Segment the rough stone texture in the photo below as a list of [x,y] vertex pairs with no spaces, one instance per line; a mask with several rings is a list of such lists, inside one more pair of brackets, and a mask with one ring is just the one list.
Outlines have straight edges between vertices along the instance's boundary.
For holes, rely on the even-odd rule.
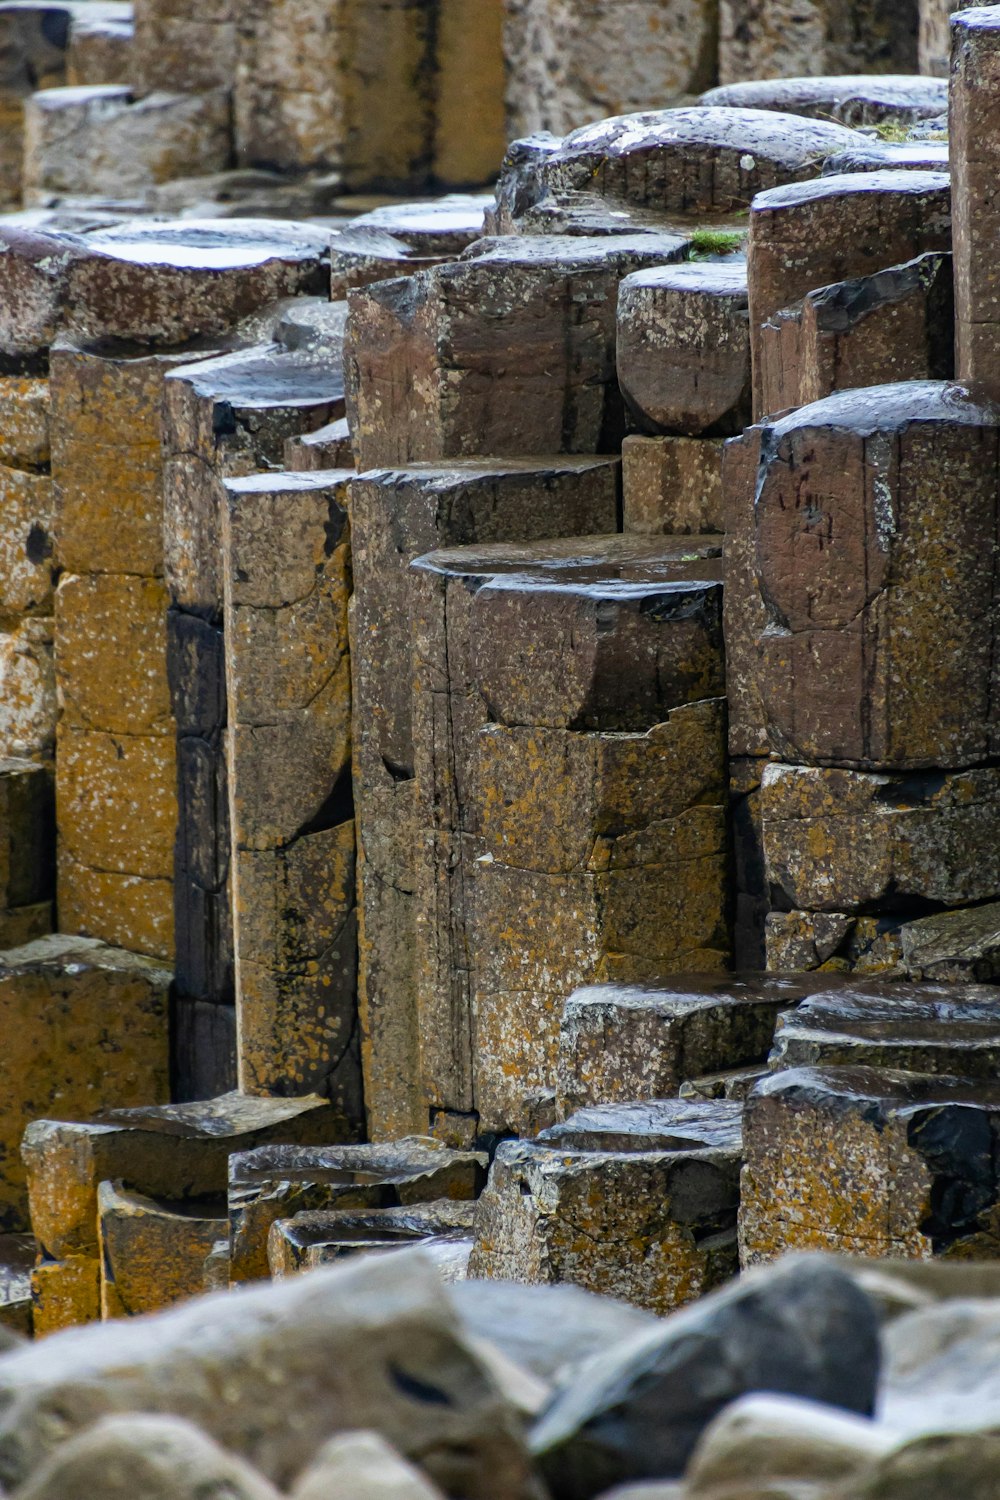
[[776,911],[767,913],[765,921],[767,967],[772,970],[818,970],[828,973],[874,974],[889,977],[904,977],[907,972],[903,958],[900,938],[904,925],[898,916],[860,916],[841,912]]
[[613,118],[573,132],[560,142],[543,136],[515,144],[506,157],[497,192],[497,226],[508,233],[518,219],[547,196],[563,202],[609,200],[617,207],[654,210],[669,223],[679,216],[737,214],[761,191],[814,177],[819,160],[834,152],[864,145],[867,138],[840,125],[758,110],[718,108],[656,110]]
[[[172,706],[177,720],[178,814],[174,899],[178,987],[182,995],[196,1001],[232,1004],[234,997],[229,796],[225,749],[228,720],[226,697],[222,523],[226,502],[225,479],[281,468],[286,441],[343,413],[342,380],[337,365],[343,313],[332,305],[329,329],[317,331],[316,308],[305,311],[306,324],[293,327],[294,303],[277,328],[287,343],[266,343],[178,370],[165,381],[163,415],[165,572],[171,603],[167,619],[169,672]],[[295,775],[294,756],[286,762],[286,774]]]
[[221,223],[194,219],[169,224],[135,219],[107,227],[89,228],[88,232],[12,227],[0,231],[0,353],[13,360],[38,360],[62,333],[85,341],[109,338],[135,341],[148,351],[175,348],[190,340],[219,335],[267,304],[292,294],[328,292],[328,230],[256,219]]
[[481,454],[511,455],[618,451],[624,432],[624,410],[615,370],[615,313],[618,284],[631,271],[679,259],[686,242],[676,234],[593,237],[507,236],[481,241],[470,258],[413,276],[385,282],[351,294],[346,372],[348,417],[361,468]]
[[120,1183],[106,1181],[99,1183],[97,1219],[101,1269],[101,1302],[103,1319],[153,1312],[202,1292],[204,1259],[228,1226],[224,1199],[206,1201],[187,1199],[182,1203],[162,1202],[123,1188]]
[[622,452],[623,528],[626,533],[649,535],[703,534],[723,531],[722,462],[722,441],[715,439],[629,436],[624,440]]
[[429,1137],[409,1137],[384,1145],[360,1145],[314,1148],[265,1148],[231,1156],[229,1168],[229,1207],[232,1282],[246,1281],[268,1276],[268,1237],[273,1224],[301,1212],[332,1209],[373,1209],[429,1203],[442,1198],[469,1200],[477,1196],[485,1176],[487,1158],[479,1153],[451,1151]]
[[905,126],[924,119],[933,119],[948,111],[948,88],[945,82],[912,74],[873,76],[870,72],[830,77],[788,77],[782,69],[779,76],[728,84],[708,91],[702,98],[703,105],[772,110],[826,120],[833,119],[851,127],[884,123]]
[[790,908],[835,912],[925,910],[928,902],[952,907],[992,898],[1000,883],[997,864],[998,772],[991,768],[952,773],[931,772],[907,777],[882,776],[851,771],[771,764],[765,768],[762,785],[763,836],[769,881]]
[[757,425],[723,445],[722,482],[725,541],[723,555],[723,624],[725,648],[729,754],[733,757],[759,758],[770,751],[758,679],[755,642],[766,627],[768,615],[759,584],[756,567],[755,498],[763,429]]
[[57,710],[53,649],[54,621],[50,618],[21,618],[9,628],[0,628],[0,752],[7,757],[28,757],[39,760],[51,760],[54,753]]
[[589,1500],[617,1481],[680,1476],[707,1424],[732,1400],[755,1389],[805,1398],[866,1416],[874,1409],[879,1358],[876,1306],[842,1271],[820,1260],[798,1260],[743,1279],[600,1356],[557,1396],[532,1433],[532,1443],[556,1500]]
[[630,415],[640,431],[651,433],[669,432],[685,436],[729,436],[741,432],[750,419],[750,350],[745,263],[696,263],[637,272],[625,278],[618,292],[617,359],[619,381]]
[[[376,1425],[403,1455],[413,1454],[445,1491],[478,1500],[528,1500],[533,1492],[517,1417],[468,1343],[432,1267],[416,1251],[389,1258],[378,1257],[231,1297],[226,1295],[161,1314],[155,1321],[138,1319],[31,1346],[4,1361],[0,1466],[5,1484],[18,1484],[60,1444],[104,1414],[139,1411],[187,1418],[284,1490],[333,1434]],[[233,1399],[215,1399],[221,1381]],[[57,1433],[50,1414],[61,1412]]]
[[803,75],[829,75],[866,73],[911,74],[918,72],[917,43],[919,0],[816,0],[720,0],[719,74],[723,85],[770,76],[783,79]]
[[6,1043],[2,1056],[4,1110],[0,1119],[0,1228],[17,1231],[27,1226],[25,1175],[18,1151],[21,1136],[30,1118],[60,1108],[87,1116],[107,1107],[165,1098],[168,1090],[167,1001],[171,975],[152,961],[81,938],[51,935],[3,953],[0,965],[0,999]]
[[660,986],[592,985],[574,992],[566,1002],[560,1026],[558,1061],[558,1100],[561,1113],[597,1103],[663,1099],[675,1094],[684,1080],[765,1060],[770,1048],[777,1018],[823,982],[806,976],[737,976],[716,978],[700,975],[674,978]]
[[101,195],[111,199],[140,195],[151,185],[201,170],[220,170],[227,165],[230,152],[230,111],[228,94],[222,90],[193,94],[157,92],[137,101],[127,85],[103,84],[42,90],[25,100],[23,193],[26,204],[43,204],[67,196]]
[[86,4],[75,8],[70,24],[66,55],[66,83],[73,87],[105,84],[125,84],[132,72],[134,29],[132,4],[127,0],[87,0]]
[[945,380],[954,376],[954,306],[951,255],[930,252],[902,265],[809,292],[800,302],[776,312],[760,330],[761,408],[765,413],[778,413],[823,399],[834,391],[908,380]]
[[910,382],[838,393],[764,428],[755,502],[756,573],[767,607],[767,625],[757,634],[758,678],[772,746],[787,759],[898,769],[968,765],[996,752],[994,563],[981,543],[997,526],[997,409],[976,403],[965,388],[934,382]]
[[986,246],[994,242],[997,226],[997,202],[990,165],[996,130],[996,114],[1000,76],[997,59],[1000,48],[1000,20],[994,6],[970,9],[952,22],[952,87],[950,121],[950,146],[955,188],[955,238],[956,366],[960,380],[980,383],[991,395],[1000,396],[1000,357],[997,352],[997,326],[1000,321],[1000,278],[994,265],[985,257]]
[[983,906],[933,915],[902,925],[899,935],[905,967],[910,977],[917,979],[952,981],[971,980],[992,980],[1000,978],[1000,904],[991,902]]
[[0,618],[51,614],[53,581],[56,569],[54,555],[54,504],[51,479],[47,474],[0,466],[0,498],[5,524],[0,546]]
[[740,1153],[740,1105],[676,1100],[589,1108],[542,1132],[534,1142],[506,1142],[500,1146],[476,1214],[476,1241],[469,1267],[470,1276],[533,1283],[568,1282],[663,1313],[703,1294],[732,1274]]
[[369,1130],[376,1139],[426,1127],[427,1117],[416,1062],[418,1047],[414,955],[416,837],[411,653],[415,621],[409,563],[434,547],[612,531],[617,523],[619,471],[614,459],[570,459],[456,462],[444,468],[428,466],[373,472],[351,485],[352,564],[356,591],[352,627],[352,666],[355,700],[369,705],[355,725],[353,771],[358,827],[360,890],[360,997]]
[[[99,1317],[100,1252],[97,1225],[99,1183],[110,1180],[171,1203],[226,1194],[229,1154],[277,1142],[295,1144],[314,1143],[344,1133],[346,1122],[338,1119],[327,1102],[314,1096],[294,1100],[256,1099],[234,1093],[203,1103],[104,1110],[95,1124],[76,1124],[34,1119],[25,1132],[22,1147],[32,1225],[40,1245],[40,1261],[32,1279],[37,1303],[36,1332],[48,1332]],[[137,1090],[137,1100],[148,1099],[148,1091]]]
[[[718,549],[718,540],[623,537],[538,546],[450,549],[420,561],[416,651],[416,808],[422,853],[417,910],[418,997],[424,1080],[433,1110],[478,1111],[491,1128],[526,1128],[530,1095],[553,1084],[559,1012],[573,986],[600,978],[640,979],[667,968],[720,967],[728,944],[720,897],[725,868],[721,725],[712,695],[718,674],[716,561],[691,559]],[[663,874],[684,847],[699,877],[679,882]],[[657,790],[650,801],[639,790],[647,773]]]
[[271,1274],[276,1277],[334,1262],[345,1256],[417,1244],[436,1257],[437,1250],[453,1250],[467,1258],[472,1243],[474,1204],[471,1200],[442,1199],[424,1204],[412,1204],[404,1207],[335,1209],[298,1212],[291,1219],[280,1219],[273,1223],[268,1234],[268,1261]]
[[360,1121],[362,1110],[356,999],[356,944],[354,832],[350,794],[351,690],[347,627],[351,556],[347,490],[353,469],[304,475],[261,475],[227,482],[223,521],[224,623],[228,696],[228,781],[232,829],[235,966],[240,1086],[254,1093],[298,1093],[303,1088],[330,1094],[342,1113]]
[[338,170],[344,186],[398,191],[426,185],[428,177],[453,185],[478,185],[490,179],[503,153],[501,23],[500,0],[481,0],[473,21],[461,0],[387,0],[362,0],[329,16],[318,0],[254,0],[237,14],[237,71],[234,103],[237,158],[243,164],[294,170],[323,168]]
[[[732,756],[729,763],[730,779],[729,813],[732,832],[735,891],[733,938],[734,963],[737,970],[758,970],[766,967],[765,930],[770,906],[763,847],[760,799],[760,784],[765,761],[759,757]],[[807,964],[793,963],[773,966],[787,971],[811,967]]]
[[194,1500],[213,1492],[226,1495],[228,1500],[279,1500],[278,1493],[257,1471],[213,1442],[194,1423],[171,1417],[131,1414],[104,1418],[70,1440],[42,1462],[18,1493],[29,1500],[86,1500],[99,1493],[103,1500],[132,1500],[139,1494],[146,1500]]
[[556,0],[509,0],[505,7],[505,52],[507,64],[507,135],[514,138],[545,129],[560,135],[608,116],[659,107],[705,88],[715,77],[718,10],[713,0],[607,0],[592,0],[584,5],[567,5]]
[[334,237],[331,249],[331,286],[334,297],[346,296],[349,290],[396,276],[403,276],[453,260],[483,235],[485,211],[493,205],[492,197],[453,193],[429,203],[387,205],[354,218]]
[[791,1248],[829,1249],[856,1254],[925,1259],[936,1255],[995,1260],[1000,1199],[995,1140],[1000,1123],[1000,1095],[995,1084],[858,1066],[790,1069],[758,1083],[745,1103],[744,1132],[745,1165],[741,1183],[740,1228],[741,1260],[745,1265],[767,1260]]
[[[194,94],[233,87],[236,63],[236,7],[231,0],[213,0],[207,5],[191,0],[135,0],[135,11],[133,80],[140,95],[165,90]],[[184,172],[172,172],[170,176],[183,176]]]
[[997,1011],[1000,989],[984,985],[902,984],[852,980],[808,996],[797,1009],[779,1017],[769,1064],[772,1069],[860,1065],[988,1081],[996,1075],[1000,1036]]
[[779,311],[813,289],[903,263],[929,251],[951,250],[951,198],[949,178],[943,173],[898,170],[854,173],[825,177],[758,194],[751,205],[748,262],[750,332],[754,371],[754,415],[762,412],[761,327]]

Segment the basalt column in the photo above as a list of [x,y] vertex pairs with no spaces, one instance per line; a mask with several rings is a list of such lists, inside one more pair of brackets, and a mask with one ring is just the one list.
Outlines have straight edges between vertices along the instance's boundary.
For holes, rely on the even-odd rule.
[[[964,388],[929,381],[838,393],[760,430],[761,461],[755,501],[753,574],[762,601],[753,646],[743,659],[755,672],[770,749],[784,763],[766,766],[761,787],[763,842],[774,910],[768,919],[769,966],[850,967],[906,973],[900,930],[915,919],[996,899],[1000,876],[992,851],[997,841],[996,556],[982,541],[997,535],[999,415],[993,406],[975,402]],[[962,921],[956,920],[954,942],[963,944]]]
[[226,733],[232,845],[238,1073],[241,1088],[252,1094],[326,1094],[347,1119],[362,1122],[356,992],[355,837],[351,791],[351,690],[347,619],[351,566],[348,490],[353,470],[306,474],[268,474],[227,481],[222,527],[225,642],[229,727]]
[[227,713],[223,609],[223,520],[225,480],[281,467],[285,442],[343,415],[342,381],[337,366],[338,338],[332,345],[291,350],[273,342],[176,371],[166,383],[164,398],[166,580],[169,594],[167,633],[172,704],[177,723],[178,815],[174,899],[179,1030],[185,1091],[198,1098],[233,1081],[235,1056],[229,800],[225,753]]
[[427,1106],[419,1080],[415,955],[417,828],[412,696],[412,583],[408,564],[437,545],[612,531],[616,527],[619,501],[619,463],[610,457],[456,461],[448,467],[423,466],[373,471],[352,484],[352,535],[355,596],[352,608],[352,665],[357,713],[354,740],[354,779],[360,878],[360,993],[369,1129],[376,1139],[427,1128]]

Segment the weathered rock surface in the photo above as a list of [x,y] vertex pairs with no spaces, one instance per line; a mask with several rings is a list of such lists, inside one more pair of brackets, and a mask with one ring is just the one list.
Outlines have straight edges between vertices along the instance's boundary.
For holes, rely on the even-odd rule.
[[862,144],[864,137],[839,125],[764,111],[708,107],[661,110],[618,116],[574,131],[559,143],[543,136],[515,146],[507,153],[497,192],[497,225],[506,232],[535,204],[547,196],[571,200],[577,193],[612,200],[615,206],[655,210],[669,222],[680,216],[739,213],[758,192],[783,184],[803,181],[814,175],[817,159]]
[[[285,1489],[332,1434],[373,1426],[404,1455],[411,1453],[446,1492],[481,1500],[525,1500],[534,1492],[517,1422],[467,1341],[431,1266],[415,1252],[289,1279],[280,1285],[204,1301],[148,1319],[83,1330],[15,1352],[0,1368],[0,1467],[5,1483],[21,1483],[65,1440],[105,1414],[140,1411],[186,1419]],[[231,1399],[216,1399],[221,1382]],[[51,1412],[61,1413],[56,1431]]]
[[228,1230],[224,1199],[200,1200],[191,1198],[167,1203],[124,1188],[118,1183],[104,1181],[99,1184],[97,1221],[101,1269],[101,1309],[103,1319],[151,1313],[202,1292],[204,1262],[217,1239]]
[[731,1400],[758,1389],[810,1399],[865,1416],[873,1411],[879,1360],[875,1307],[844,1273],[818,1261],[799,1261],[748,1277],[594,1360],[576,1381],[558,1395],[533,1432],[531,1441],[556,1500],[587,1500],[614,1483],[630,1479],[680,1476],[704,1428]]
[[764,769],[761,796],[764,846],[769,880],[790,907],[822,911],[909,909],[923,901],[953,906],[989,899],[997,887],[998,873],[994,866],[996,811],[995,773],[990,767],[952,773],[931,772],[894,777],[851,771],[771,764]]
[[918,0],[874,0],[874,4],[858,0],[787,0],[720,0],[720,77],[723,85],[770,76],[780,78],[804,74],[828,75],[865,73],[912,74],[917,71]]
[[[415,1203],[401,1207],[306,1210],[272,1224],[268,1237],[268,1262],[272,1276],[286,1275],[333,1262],[348,1255],[418,1245],[431,1255],[441,1271],[457,1266],[464,1255],[466,1259],[472,1243],[474,1204],[471,1200],[442,1199],[426,1203]],[[454,1255],[444,1253],[454,1246]]]
[[476,1213],[476,1242],[469,1265],[470,1276],[532,1283],[569,1282],[662,1313],[693,1299],[730,1277],[735,1267],[734,1227],[740,1160],[740,1104],[664,1100],[641,1104],[611,1105],[581,1110],[564,1123],[542,1131],[535,1141],[501,1143]]
[[469,1201],[479,1195],[488,1159],[480,1153],[451,1151],[429,1137],[414,1137],[383,1144],[309,1148],[267,1147],[230,1156],[228,1205],[230,1210],[231,1278],[235,1283],[268,1275],[268,1237],[272,1224],[302,1211],[383,1208],[433,1202],[445,1198]]
[[744,1122],[745,1165],[741,1185],[740,1222],[741,1260],[744,1264],[770,1259],[789,1249],[834,1249],[849,1253],[925,1259],[937,1254],[965,1259],[995,1259],[1000,1184],[993,1164],[1000,1097],[995,1084],[859,1066],[790,1069],[759,1082],[746,1100]]
[[626,533],[645,535],[704,534],[723,531],[722,440],[678,437],[645,437],[636,435],[625,438],[622,451],[623,529]]
[[630,272],[680,259],[686,242],[678,234],[595,237],[505,236],[480,241],[463,260],[409,277],[382,282],[351,294],[346,368],[348,416],[362,469],[486,453],[506,456],[616,451],[624,434],[624,410],[615,371],[615,308],[618,283]]
[[619,384],[636,427],[647,433],[666,432],[684,436],[729,436],[741,431],[750,420],[750,351],[745,264],[699,263],[632,273],[620,284],[618,306],[617,361]]
[[599,985],[576,990],[565,1003],[559,1032],[558,1099],[562,1112],[605,1102],[664,1099],[676,1093],[684,1080],[764,1061],[771,1046],[777,1020],[823,982],[817,978],[790,975],[721,977],[693,975],[673,977],[659,986]]
[[862,74],[826,77],[808,76],[796,78],[784,74],[770,78],[732,83],[708,91],[701,99],[702,105],[771,110],[825,120],[836,120],[850,127],[887,123],[906,125],[918,120],[934,118],[947,111],[948,97],[947,83],[942,80],[914,75]]
[[751,204],[748,261],[750,335],[754,366],[754,411],[758,417],[763,411],[762,327],[781,309],[815,288],[901,264],[926,252],[951,250],[951,200],[949,179],[945,173],[902,171],[855,172],[798,183],[759,194]]
[[58,1447],[17,1491],[22,1500],[89,1500],[99,1493],[103,1500],[131,1500],[138,1494],[146,1500],[195,1500],[214,1491],[236,1500],[278,1500],[278,1491],[252,1467],[219,1446],[190,1420],[135,1413],[104,1418]]
[[[758,675],[772,746],[789,760],[896,769],[969,765],[993,753],[994,573],[979,539],[995,529],[998,411],[990,404],[978,404],[964,387],[917,381],[838,393],[764,428],[754,514],[757,577],[767,610],[767,624],[757,635]],[[949,564],[942,564],[946,536]]]

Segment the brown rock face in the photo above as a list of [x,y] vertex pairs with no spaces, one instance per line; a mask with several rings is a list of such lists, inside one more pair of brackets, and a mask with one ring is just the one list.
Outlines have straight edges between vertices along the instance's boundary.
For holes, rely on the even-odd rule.
[[985,247],[995,241],[998,214],[994,180],[990,167],[995,139],[1000,76],[997,59],[1000,48],[1000,31],[993,6],[984,10],[973,8],[953,21],[952,99],[950,121],[956,209],[955,232],[956,358],[959,379],[981,383],[993,396],[1000,395],[1000,356],[997,352],[996,328],[1000,320],[1000,272]]
[[[225,1199],[229,1154],[276,1142],[298,1144],[330,1139],[347,1128],[325,1100],[312,1096],[291,1100],[253,1098],[229,1093],[206,1103],[103,1110],[96,1124],[75,1124],[34,1119],[24,1134],[22,1149],[32,1224],[43,1254],[32,1279],[39,1302],[36,1331],[45,1333],[100,1317],[100,1248],[98,1236],[98,1188],[111,1179],[172,1205],[171,1215],[191,1213],[197,1221],[198,1201]],[[140,1293],[146,1301],[154,1295],[162,1261]],[[107,950],[88,943],[99,955]]]
[[704,88],[714,78],[718,12],[714,0],[641,0],[624,10],[615,0],[598,0],[584,9],[562,5],[558,0],[509,0],[505,8],[505,51],[508,73],[507,87],[508,137],[516,137],[543,130],[562,134],[607,116],[660,107]]
[[720,75],[723,85],[764,77],[791,78],[801,74],[917,73],[918,0],[814,0],[720,0]]
[[702,1294],[730,1276],[735,1262],[734,1229],[741,1150],[739,1104],[664,1100],[648,1104],[613,1105],[583,1110],[529,1142],[502,1143],[476,1214],[476,1241],[469,1267],[472,1276],[529,1283],[568,1282],[663,1314]]
[[245,1090],[264,1093],[329,1092],[342,1114],[360,1122],[361,1107],[356,1010],[356,954],[354,881],[354,823],[350,813],[351,689],[346,618],[351,579],[348,489],[353,469],[304,475],[261,475],[227,481],[222,543],[228,708],[228,782],[232,821],[234,924],[240,1081]]
[[[617,579],[640,590],[715,575],[718,538],[609,535],[527,543],[498,543],[438,550],[420,559],[414,569],[414,759],[419,857],[417,868],[417,986],[423,1079],[433,1116],[474,1112],[484,1068],[477,1065],[468,953],[477,920],[472,898],[479,871],[487,879],[477,840],[488,812],[498,838],[526,837],[523,816],[543,781],[574,837],[596,841],[607,854],[610,803],[625,793],[620,774],[630,755],[662,786],[657,757],[669,754],[666,731],[662,744],[642,744],[642,733],[626,736],[565,732],[565,723],[537,733],[523,732],[523,719],[514,713],[511,732],[490,738],[496,714],[478,659],[483,643],[498,626],[483,598],[488,581],[578,586],[581,590]],[[516,830],[504,831],[504,776],[510,774],[524,794]],[[531,1084],[519,1092],[512,1078],[506,1105],[529,1128]],[[583,794],[579,807],[566,807],[576,774],[604,787],[595,798]],[[628,793],[618,806],[626,823],[649,815],[649,806]],[[535,1078],[550,1044],[550,1019],[546,1017],[543,1048],[527,1066]],[[697,759],[705,746],[693,723],[687,723],[687,746]],[[513,1031],[508,1040],[526,1053],[531,1052],[527,1031]],[[559,847],[558,829],[549,829],[551,852]]]
[[721,475],[725,526],[723,615],[730,754],[735,757],[763,757],[769,750],[766,720],[757,673],[756,642],[768,625],[768,614],[757,575],[754,509],[763,427],[756,426],[724,444]]
[[809,292],[801,301],[774,314],[760,329],[761,405],[766,413],[779,413],[823,399],[834,391],[908,380],[949,379],[954,376],[954,305],[951,255],[930,252],[906,264]]
[[535,205],[548,198],[568,206],[609,200],[616,209],[650,210],[669,223],[680,216],[741,214],[755,194],[783,183],[801,182],[815,175],[818,162],[834,152],[864,145],[867,138],[836,124],[758,110],[708,107],[650,111],[608,119],[575,131],[559,143],[543,137],[516,144],[508,151],[497,192],[497,225],[506,233]]
[[403,1138],[384,1145],[356,1145],[318,1148],[263,1148],[231,1156],[228,1189],[232,1281],[241,1282],[269,1276],[268,1245],[272,1225],[299,1212],[407,1207],[450,1198],[466,1202],[476,1199],[484,1183],[488,1157],[480,1153],[450,1150],[426,1137]]
[[741,1178],[740,1232],[741,1260],[745,1264],[769,1260],[790,1249],[821,1249],[874,1257],[991,1259],[995,1258],[1000,1191],[992,1165],[1000,1099],[995,1084],[859,1067],[792,1068],[758,1084],[746,1101],[744,1123],[745,1166]]
[[560,1024],[558,1060],[558,1104],[562,1112],[602,1103],[665,1099],[677,1093],[684,1081],[764,1061],[771,1045],[777,1018],[823,981],[797,976],[728,976],[683,975],[659,985],[596,985],[577,990],[566,1002]]
[[616,459],[552,459],[484,462],[464,459],[442,468],[429,465],[373,472],[354,481],[351,493],[353,568],[356,592],[352,625],[352,664],[355,698],[367,706],[355,725],[353,770],[360,860],[360,995],[370,1130],[377,1138],[426,1127],[426,1109],[418,1082],[414,960],[414,936],[417,847],[412,696],[412,644],[416,626],[409,563],[436,546],[611,531],[617,523],[619,471]]
[[618,451],[624,432],[624,411],[615,371],[615,313],[618,283],[631,271],[680,259],[685,241],[677,234],[590,237],[510,236],[481,241],[473,258],[351,293],[347,357],[348,414],[361,468],[489,453],[507,456]]
[[191,0],[141,0],[136,8],[134,44],[134,81],[142,95],[157,90],[197,93],[219,88],[231,89],[234,81],[236,60],[236,9],[231,0],[209,0],[208,4],[195,3]]
[[758,680],[771,743],[786,759],[874,768],[958,767],[995,754],[994,676],[996,615],[992,559],[981,543],[996,530],[998,416],[993,406],[977,404],[964,388],[925,381],[837,393],[764,429],[754,512],[756,572],[768,622],[757,634]]
[[788,907],[830,912],[912,910],[922,902],[955,907],[991,898],[1000,884],[1000,857],[996,854],[1000,796],[1000,774],[993,768],[896,776],[772,764],[764,770],[761,797],[764,846],[769,880]]
[[852,277],[866,276],[931,251],[948,251],[951,247],[951,200],[949,179],[945,173],[910,171],[876,171],[829,176],[760,194],[751,205],[748,262],[750,331],[754,370],[754,415],[763,412],[762,326],[781,310],[810,291]]
[[646,535],[704,534],[723,531],[722,466],[722,440],[632,436],[625,439],[622,450],[623,530],[627,533]]
[[750,357],[746,270],[742,263],[698,263],[633,273],[620,286],[618,308],[617,357],[619,382],[635,426],[647,433],[669,432],[689,436],[727,436],[740,432],[750,418]]

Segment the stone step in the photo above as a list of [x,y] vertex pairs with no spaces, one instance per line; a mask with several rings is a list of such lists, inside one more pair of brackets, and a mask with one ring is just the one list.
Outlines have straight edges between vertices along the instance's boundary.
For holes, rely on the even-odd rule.
[[716,1101],[657,1100],[584,1109],[530,1141],[501,1143],[476,1212],[476,1240],[469,1266],[469,1276],[529,1283],[566,1282],[663,1314],[699,1296],[732,1275],[735,1259],[735,1226],[739,1192],[742,1104]]
[[225,1197],[164,1201],[125,1188],[121,1182],[101,1181],[97,1194],[97,1220],[100,1273],[100,1305],[102,1321],[155,1312],[203,1292],[204,1264],[215,1243],[228,1229]]
[[276,1278],[335,1262],[349,1255],[383,1252],[407,1246],[419,1247],[431,1256],[444,1280],[461,1279],[472,1245],[474,1201],[443,1199],[404,1207],[339,1209],[300,1212],[272,1224],[268,1240],[268,1259],[271,1275]]
[[853,75],[792,77],[787,75],[731,83],[708,91],[700,101],[703,105],[770,110],[823,120],[834,120],[850,127],[884,124],[903,126],[925,119],[933,119],[947,112],[948,88],[946,80],[911,74],[880,74],[858,73]]
[[[327,1101],[314,1096],[292,1099],[264,1099],[235,1093],[196,1103],[104,1109],[93,1123],[67,1123],[51,1119],[33,1119],[25,1131],[22,1147],[32,1222],[41,1253],[33,1278],[36,1309],[35,1329],[40,1334],[100,1317],[101,1250],[98,1225],[100,1184],[119,1183],[128,1194],[140,1194],[138,1227],[159,1259],[153,1281],[143,1282],[143,1267],[122,1266],[121,1311],[134,1310],[155,1296],[163,1262],[163,1244],[177,1228],[183,1240],[189,1230],[173,1221],[209,1198],[225,1198],[229,1155],[272,1143],[309,1144],[328,1140],[344,1127]],[[132,1205],[120,1204],[126,1238],[134,1227]],[[187,1264],[184,1285],[190,1291],[197,1290],[194,1268]],[[118,1189],[110,1195],[108,1212],[117,1214]],[[138,1088],[132,1097],[149,1097],[155,1091]],[[92,1113],[85,1102],[75,1113]],[[133,1291],[124,1291],[129,1275]]]
[[558,1109],[563,1114],[585,1106],[640,1100],[664,1100],[677,1093],[686,1080],[766,1062],[779,1017],[825,985],[820,975],[712,975],[677,975],[649,985],[593,985],[576,990],[565,1003],[560,1024],[558,1050]]
[[749,315],[754,374],[754,414],[757,419],[764,413],[762,329],[779,311],[814,289],[904,263],[926,252],[951,250],[951,182],[945,173],[896,170],[826,176],[760,192],[751,204],[749,224]]
[[411,1137],[377,1144],[312,1147],[266,1147],[231,1155],[228,1190],[232,1283],[268,1277],[268,1240],[274,1225],[304,1212],[405,1208],[446,1198],[461,1201],[475,1200],[484,1184],[488,1159],[483,1153],[454,1151],[427,1137]]
[[791,1068],[757,1084],[744,1105],[744,1152],[740,1212],[740,1253],[743,1266],[769,1260],[792,1249],[822,1249],[857,1255],[925,1259],[939,1256],[991,1260],[996,1258],[996,1218],[1000,1193],[996,1172],[996,1136],[1000,1123],[1000,1091],[994,1083],[862,1066]]

